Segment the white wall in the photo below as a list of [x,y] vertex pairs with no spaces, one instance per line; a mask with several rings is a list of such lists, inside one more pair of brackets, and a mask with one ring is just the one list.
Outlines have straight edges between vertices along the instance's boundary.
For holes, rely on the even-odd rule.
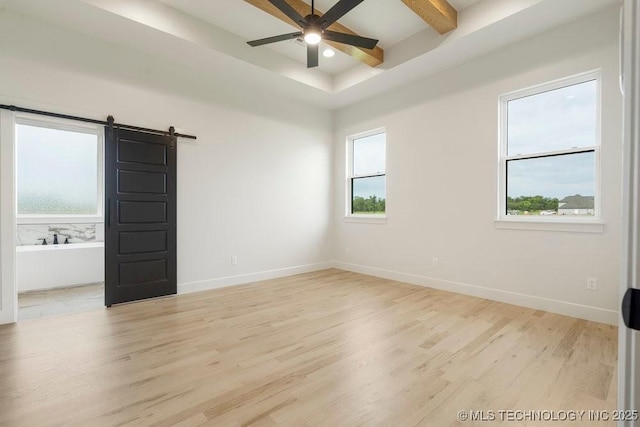
[[[320,268],[330,259],[331,155],[331,118],[329,112],[265,95],[253,85],[239,86],[176,63],[169,63],[126,47],[113,45],[6,11],[0,11],[0,103],[104,119],[111,113],[118,122],[154,128],[167,128],[172,124],[180,131],[197,135],[197,141],[181,140],[178,146],[178,283],[182,292]],[[231,265],[231,256],[238,256],[238,265]]]
[[[621,97],[618,87],[618,9],[614,8],[516,44],[403,88],[335,112],[334,215],[336,219],[336,258],[344,268],[601,321],[617,324],[620,243],[621,175]],[[497,215],[498,96],[507,92],[602,67],[603,85],[602,137],[602,208],[605,225],[603,234],[496,229],[494,222]],[[345,139],[348,135],[380,127],[387,128],[387,223],[383,225],[350,223],[343,220],[345,197]],[[586,291],[586,277],[596,277],[599,281],[598,292]],[[440,259],[437,267],[432,266],[433,257]]]

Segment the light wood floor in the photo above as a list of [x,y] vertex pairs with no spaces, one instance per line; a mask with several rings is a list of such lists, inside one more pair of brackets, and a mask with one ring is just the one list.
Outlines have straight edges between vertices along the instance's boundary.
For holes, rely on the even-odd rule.
[[166,298],[0,327],[0,425],[15,426],[75,425],[82,426],[118,425],[313,426],[401,426],[496,425],[491,423],[456,422],[458,410],[543,409],[553,410],[616,409],[616,327],[337,270],[329,270],[248,285]]

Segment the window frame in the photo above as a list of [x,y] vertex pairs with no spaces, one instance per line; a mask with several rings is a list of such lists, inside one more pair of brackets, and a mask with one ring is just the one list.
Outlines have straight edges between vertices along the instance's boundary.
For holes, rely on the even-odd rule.
[[[519,228],[558,231],[569,231],[602,232],[603,228],[601,204],[601,176],[600,155],[602,134],[601,129],[602,75],[601,70],[597,69],[544,83],[504,94],[499,97],[498,192],[498,200],[496,224],[497,228]],[[596,102],[595,145],[543,152],[537,152],[519,155],[508,155],[508,102],[519,99],[587,82],[596,81]],[[507,215],[507,202],[508,180],[507,173],[508,161],[550,157],[555,156],[594,152],[594,216],[560,216],[556,215],[534,216]]]
[[[349,135],[346,142],[346,187],[345,218],[346,221],[361,222],[382,223],[386,222],[387,214],[386,200],[387,200],[386,190],[387,184],[387,163],[386,159],[387,145],[387,132],[385,127],[378,128],[355,134]],[[353,175],[354,145],[354,140],[381,134],[385,133],[385,156],[384,173]],[[384,177],[385,181],[385,214],[354,214],[352,205],[353,197],[353,183],[355,179],[379,177],[380,176]]]
[[[97,166],[97,211],[95,215],[89,214],[18,214],[18,194],[17,177],[15,185],[16,201],[15,212],[17,224],[50,224],[87,223],[103,223],[104,219],[104,128],[100,125],[56,118],[23,113],[19,113],[15,115],[14,128],[18,125],[24,125],[64,131],[74,132],[95,135],[97,139],[97,154],[96,158]],[[17,155],[19,142],[16,137],[16,146],[14,162],[16,170],[16,178],[18,173],[18,160]]]

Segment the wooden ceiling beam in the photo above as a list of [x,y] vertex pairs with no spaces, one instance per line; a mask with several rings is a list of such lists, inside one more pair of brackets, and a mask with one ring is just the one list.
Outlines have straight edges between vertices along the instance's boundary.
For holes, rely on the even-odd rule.
[[424,21],[441,34],[443,34],[457,28],[457,10],[449,4],[447,0],[402,0],[404,4],[408,6],[411,10],[423,19]]
[[[376,67],[384,62],[384,53],[383,49],[377,46],[373,49],[367,49],[324,40],[323,43],[329,44],[334,48],[372,67]],[[298,28],[295,23],[267,0],[244,0],[248,3],[281,20],[286,23]],[[305,16],[309,14],[311,10],[311,5],[302,0],[287,0],[287,3],[301,15]],[[355,35],[359,35],[343,25],[338,23],[334,23],[327,29],[334,31]],[[324,13],[316,9],[315,13],[321,17]]]

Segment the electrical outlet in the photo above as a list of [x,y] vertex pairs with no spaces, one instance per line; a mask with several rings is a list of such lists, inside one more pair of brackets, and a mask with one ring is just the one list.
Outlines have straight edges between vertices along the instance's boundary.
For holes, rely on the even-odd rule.
[[432,258],[432,267],[438,267],[439,263],[439,259],[437,257],[433,257],[435,258]]
[[595,291],[597,290],[597,278],[589,277],[588,276],[586,286],[588,290]]
[[232,265],[236,265],[238,264],[238,260],[237,256],[232,256],[231,259],[231,263]]

